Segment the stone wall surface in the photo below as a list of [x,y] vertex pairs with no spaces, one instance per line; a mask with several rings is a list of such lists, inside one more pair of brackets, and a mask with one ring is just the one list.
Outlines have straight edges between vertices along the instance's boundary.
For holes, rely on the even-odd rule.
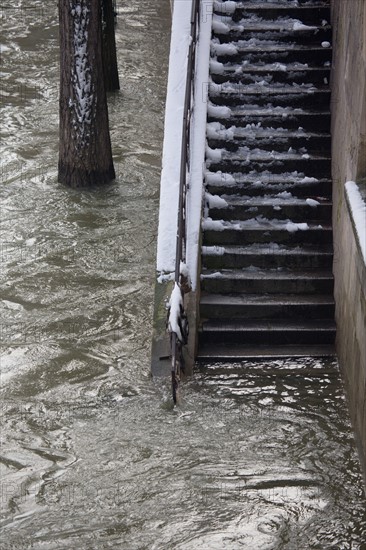
[[334,267],[337,332],[337,351],[346,387],[349,402],[351,417],[356,433],[366,482],[366,268],[355,235],[352,217],[345,197],[344,186],[345,182],[351,180],[356,181],[366,176],[366,0],[331,0],[333,33],[332,96],[332,160],[333,194]]

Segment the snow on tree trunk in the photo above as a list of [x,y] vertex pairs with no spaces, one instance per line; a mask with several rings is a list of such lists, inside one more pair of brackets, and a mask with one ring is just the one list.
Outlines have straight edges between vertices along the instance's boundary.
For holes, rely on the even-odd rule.
[[102,30],[103,38],[102,45],[103,63],[105,87],[106,91],[114,91],[120,89],[118,72],[115,35],[115,22],[113,0],[101,0],[102,4]]
[[59,5],[60,31],[60,144],[58,174],[59,181],[73,187],[85,187],[109,182],[115,178],[110,141],[107,104],[103,75],[102,52],[102,29],[100,0],[60,0]]

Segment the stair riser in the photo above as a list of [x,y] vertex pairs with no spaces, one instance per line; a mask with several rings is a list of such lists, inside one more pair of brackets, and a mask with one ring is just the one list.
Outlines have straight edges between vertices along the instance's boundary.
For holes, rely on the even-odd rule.
[[243,332],[243,333],[224,331],[226,332],[202,332],[200,335],[200,345],[208,344],[255,345],[262,345],[264,341],[268,345],[273,345],[277,346],[286,345],[301,345],[305,344],[309,345],[322,344],[334,344],[335,340],[335,331],[321,332],[315,330],[306,332],[288,331],[279,332],[275,331]]
[[332,61],[332,52],[331,48],[322,48],[324,47],[314,50],[300,49],[290,48],[285,51],[261,51],[258,47],[258,51],[247,50],[238,48],[238,53],[231,55],[216,55],[214,50],[212,50],[212,54],[216,56],[217,60],[222,63],[236,63],[241,64],[247,61],[251,64],[262,63],[274,63],[278,62],[283,63],[307,63],[311,66],[323,66],[324,64]]
[[240,40],[248,40],[252,39],[261,40],[272,40],[284,43],[291,43],[296,42],[297,45],[309,45],[319,46],[323,41],[327,41],[331,43],[332,37],[332,31],[328,28],[324,28],[312,30],[290,31],[292,30],[272,30],[256,28],[251,29],[247,28],[244,33],[236,30],[230,30],[228,33],[222,34],[216,31],[214,35],[222,43],[231,43]]
[[253,197],[258,197],[264,194],[274,194],[286,191],[291,193],[297,197],[331,197],[331,184],[329,183],[320,182],[318,183],[303,185],[297,185],[293,183],[281,184],[268,183],[265,187],[261,187],[250,185],[238,184],[234,186],[221,187],[216,185],[208,185],[207,188],[208,192],[212,194],[228,194],[243,195]]
[[233,21],[237,23],[246,18],[250,18],[254,15],[264,20],[274,20],[278,18],[284,18],[299,19],[302,23],[310,25],[321,25],[323,20],[330,21],[330,12],[329,7],[317,7],[309,6],[293,7],[289,6],[267,7],[263,8],[263,3],[258,0],[257,2],[257,6],[238,6],[233,14],[230,14],[223,3],[221,9],[215,8],[214,12],[218,17],[223,16],[231,16]]
[[202,255],[202,262],[203,266],[208,269],[225,269],[246,268],[252,266],[259,268],[269,269],[281,267],[293,269],[310,269],[321,268],[332,269],[333,257],[331,254],[327,255],[309,255],[285,255],[275,254],[271,255],[267,254],[259,254],[237,255],[233,254],[215,255]]
[[331,148],[331,138],[327,136],[316,136],[308,137],[299,135],[297,136],[287,137],[283,135],[264,137],[253,135],[248,135],[228,141],[224,139],[208,138],[208,145],[212,148],[220,148],[224,147],[226,150],[234,152],[244,145],[253,148],[257,148],[269,151],[274,151],[284,153],[290,148],[297,150],[301,148],[306,148],[309,153],[330,154]]
[[316,86],[324,86],[324,84],[329,82],[330,77],[330,73],[329,69],[313,70],[303,70],[299,69],[295,71],[291,70],[285,71],[264,71],[251,73],[247,72],[237,75],[232,73],[220,74],[211,74],[212,81],[217,84],[222,84],[226,82],[239,83],[246,85],[261,81],[265,79],[268,80],[271,78],[270,83],[281,83],[286,84],[294,82],[299,84],[310,83]]
[[200,309],[202,322],[206,319],[228,319],[257,320],[272,320],[285,319],[287,320],[334,319],[334,305],[330,304],[294,304],[290,305],[274,304],[268,304],[248,305],[244,304],[240,305],[227,305],[201,304]]
[[269,171],[274,174],[278,174],[297,171],[306,174],[307,177],[326,178],[330,179],[331,171],[330,161],[328,158],[315,160],[311,158],[307,159],[302,158],[296,159],[285,159],[287,160],[273,158],[257,160],[252,159],[245,164],[238,160],[228,158],[217,162],[206,162],[211,172],[220,171],[226,173],[235,173],[248,174],[254,170],[257,172]]
[[288,245],[313,244],[327,244],[332,242],[332,232],[325,230],[299,230],[293,233],[286,230],[278,230],[274,229],[262,230],[252,230],[248,228],[244,230],[225,230],[221,231],[209,230],[204,231],[203,236],[203,243],[205,246],[218,245],[244,245],[261,243],[280,243]]
[[256,105],[262,108],[270,103],[273,108],[280,107],[286,107],[290,105],[295,108],[318,110],[329,108],[330,100],[330,91],[322,91],[290,93],[277,93],[276,89],[259,90],[258,93],[253,93],[253,90],[246,90],[244,85],[240,86],[233,92],[229,92],[219,85],[209,91],[209,98],[212,103],[219,106],[238,107],[252,106]]
[[232,126],[241,127],[245,127],[249,124],[259,124],[263,127],[283,128],[291,130],[297,130],[300,126],[306,131],[312,131],[316,132],[329,133],[330,129],[330,115],[313,112],[315,113],[305,115],[297,114],[290,114],[285,116],[272,114],[272,115],[265,116],[254,114],[238,117],[234,115],[229,118],[212,117],[208,115],[208,122],[218,121],[228,129]]
[[268,345],[298,345],[307,344],[311,345],[320,344],[334,344],[336,334],[335,330],[323,331],[316,330],[302,331],[295,330],[273,331],[270,330],[266,331],[218,331],[201,332],[199,336],[200,344],[222,344],[251,345],[255,344],[262,345],[264,341]]
[[256,294],[287,294],[285,293],[310,295],[311,294],[333,294],[333,279],[281,280],[265,280],[261,279],[245,280],[235,279],[227,280],[220,278],[218,279],[208,278],[201,280],[201,290],[211,293],[229,294],[233,293]]
[[305,205],[299,206],[281,206],[281,210],[275,210],[273,206],[269,205],[264,206],[260,205],[254,207],[249,205],[247,206],[236,206],[218,209],[212,208],[209,211],[210,217],[215,220],[247,220],[257,216],[262,216],[266,218],[289,219],[295,222],[311,222],[315,223],[327,222],[330,224],[332,217],[332,209],[331,205],[321,205],[314,207]]

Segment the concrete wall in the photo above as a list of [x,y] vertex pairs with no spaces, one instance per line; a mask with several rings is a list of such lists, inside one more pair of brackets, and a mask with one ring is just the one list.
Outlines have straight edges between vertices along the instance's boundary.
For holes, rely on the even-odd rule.
[[333,195],[334,261],[335,289],[337,329],[337,351],[349,401],[351,418],[355,429],[366,480],[366,269],[355,234],[352,218],[345,196],[344,185],[347,180],[356,181],[366,176],[366,0],[331,0],[333,33],[332,100],[332,153]]

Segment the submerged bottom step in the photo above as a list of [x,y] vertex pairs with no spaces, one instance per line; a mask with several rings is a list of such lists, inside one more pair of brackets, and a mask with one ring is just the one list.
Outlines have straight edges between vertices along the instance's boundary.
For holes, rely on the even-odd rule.
[[328,345],[284,346],[239,346],[241,345],[231,346],[206,344],[200,347],[197,357],[197,362],[217,361],[224,362],[237,361],[251,359],[262,360],[279,358],[324,357],[331,357],[336,356],[335,346],[328,343]]

